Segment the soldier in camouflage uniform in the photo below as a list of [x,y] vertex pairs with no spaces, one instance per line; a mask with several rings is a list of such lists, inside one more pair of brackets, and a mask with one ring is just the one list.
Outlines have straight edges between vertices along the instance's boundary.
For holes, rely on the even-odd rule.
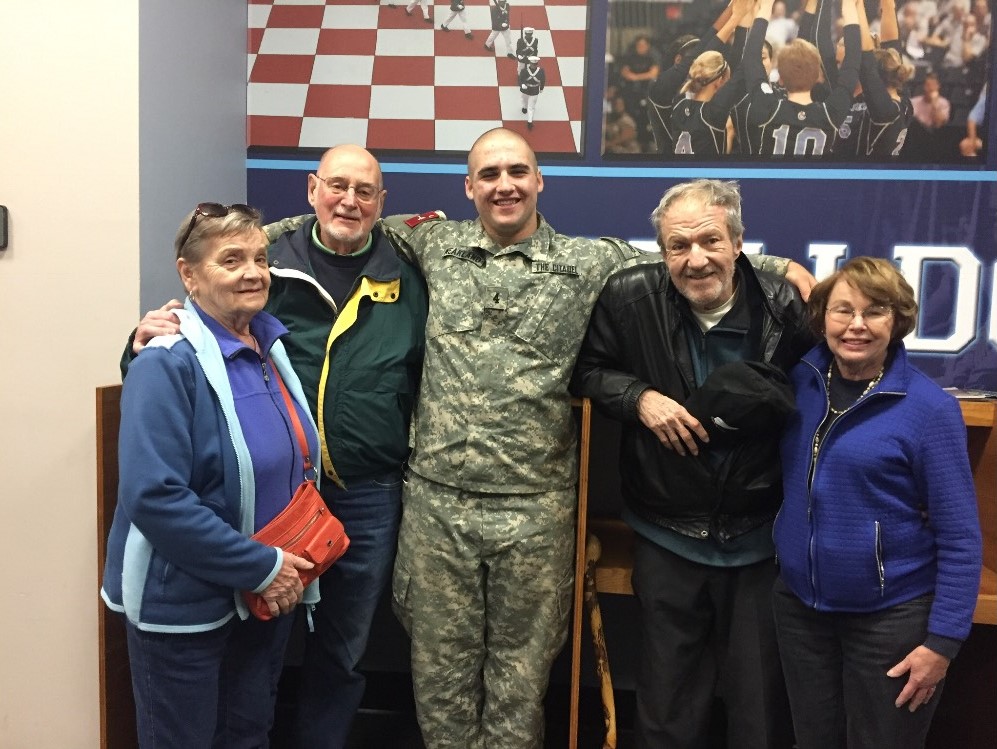
[[533,152],[522,137],[502,128],[481,135],[469,154],[465,189],[480,214],[476,221],[448,221],[436,213],[385,219],[385,233],[417,263],[427,282],[431,299],[422,385],[412,435],[411,475],[403,493],[403,517],[393,583],[395,611],[412,637],[412,667],[419,723],[428,749],[539,748],[543,743],[543,700],[551,663],[566,639],[572,584],[576,451],[567,384],[593,306],[609,274],[647,257],[623,242],[568,237],[554,232],[535,207],[544,183]]

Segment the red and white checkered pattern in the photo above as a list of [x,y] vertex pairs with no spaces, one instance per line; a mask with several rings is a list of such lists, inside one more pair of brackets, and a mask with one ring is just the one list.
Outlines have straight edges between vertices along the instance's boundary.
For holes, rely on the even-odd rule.
[[248,52],[248,140],[250,146],[320,148],[351,141],[373,149],[466,152],[479,134],[492,127],[504,126],[526,135],[535,151],[549,153],[580,153],[582,141],[583,96],[588,35],[588,8],[584,0],[510,0],[513,46],[523,26],[535,28],[547,84],[537,101],[533,131],[527,131],[517,79],[517,61],[506,57],[505,38],[499,34],[493,51],[483,47],[491,28],[488,0],[466,0],[466,16],[474,38],[465,38],[459,18],[454,20],[448,33],[439,27],[450,16],[449,0],[428,3],[433,25],[425,23],[418,2],[410,15],[406,13],[406,0],[340,0],[250,0]]

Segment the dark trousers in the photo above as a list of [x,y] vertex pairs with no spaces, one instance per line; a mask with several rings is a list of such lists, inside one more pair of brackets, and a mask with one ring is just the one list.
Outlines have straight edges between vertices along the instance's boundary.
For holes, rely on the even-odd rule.
[[380,596],[390,580],[396,549],[401,510],[401,475],[395,472],[376,478],[349,482],[347,490],[326,481],[322,488],[323,498],[342,523],[351,542],[346,554],[319,578],[321,600],[314,612],[314,632],[307,634],[298,699],[294,745],[303,749],[341,749],[345,746],[353,720],[364,694],[366,680],[358,668],[366,649],[371,626]]
[[894,702],[908,680],[908,674],[893,679],[885,673],[925,640],[932,596],[924,596],[880,612],[861,614],[818,612],[802,603],[779,579],[774,586],[773,603],[780,648],[799,749],[916,749],[924,746],[931,718],[941,696],[942,681],[931,700],[912,713],[906,707],[896,708]]
[[687,560],[637,536],[632,583],[641,607],[641,647],[636,679],[636,745],[641,749],[704,749],[710,746],[710,719],[715,696],[723,700],[727,717],[728,746],[734,749],[789,749],[792,745],[792,728],[779,661],[771,610],[771,592],[776,570],[772,560],[735,568],[710,567]]
[[268,746],[268,734],[273,721],[274,702],[286,646],[294,616],[288,614],[265,622],[252,618],[242,621],[235,617],[218,629],[195,633],[169,633],[145,632],[126,621],[128,649],[136,711],[139,747],[161,749],[257,749]]

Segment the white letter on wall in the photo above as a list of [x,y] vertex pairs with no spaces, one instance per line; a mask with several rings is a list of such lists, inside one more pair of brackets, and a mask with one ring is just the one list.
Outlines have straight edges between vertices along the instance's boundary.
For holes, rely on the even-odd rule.
[[955,311],[955,319],[951,334],[946,338],[919,338],[916,330],[906,337],[905,344],[909,350],[921,352],[940,352],[953,353],[959,351],[975,338],[976,316],[980,288],[981,262],[964,246],[922,246],[896,245],[894,255],[898,261],[906,279],[913,289],[915,297],[923,308],[922,295],[920,289],[923,264],[928,261],[951,262],[956,266],[958,279],[955,291],[955,299],[951,301]]
[[813,271],[814,275],[819,281],[832,274],[837,268],[838,261],[846,255],[847,244],[834,244],[812,243],[809,247],[809,257],[815,261]]

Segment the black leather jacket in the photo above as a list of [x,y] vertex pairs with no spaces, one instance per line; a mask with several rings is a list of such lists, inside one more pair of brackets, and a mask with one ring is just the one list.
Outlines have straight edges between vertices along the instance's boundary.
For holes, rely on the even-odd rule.
[[[573,394],[590,397],[600,410],[623,424],[620,459],[622,494],[629,509],[647,521],[695,538],[713,537],[722,543],[760,526],[774,517],[782,498],[777,432],[768,439],[750,438],[720,452],[705,446],[697,456],[682,456],[662,446],[657,437],[638,420],[637,400],[650,387],[683,404],[696,386],[692,360],[682,318],[691,315],[688,304],[672,284],[664,262],[627,268],[610,277],[594,310],[572,381]],[[780,277],[753,269],[743,253],[735,263],[740,295],[735,306],[747,303],[752,323],[748,334],[757,338],[758,358],[788,371],[814,343],[805,325],[803,304],[793,286]]]

